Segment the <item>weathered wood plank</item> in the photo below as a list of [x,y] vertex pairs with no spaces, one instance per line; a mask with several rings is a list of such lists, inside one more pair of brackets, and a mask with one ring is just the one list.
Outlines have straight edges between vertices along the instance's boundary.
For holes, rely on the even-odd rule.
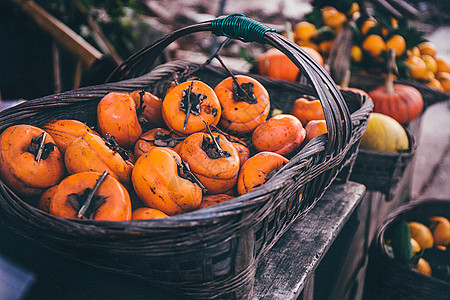
[[311,212],[307,214],[305,218],[297,222],[289,231],[284,234],[272,249],[260,263],[257,272],[253,299],[297,299],[309,278],[313,275],[316,268],[336,238],[357,205],[361,200],[365,192],[365,187],[360,184],[349,182],[345,184],[336,184],[331,187]]

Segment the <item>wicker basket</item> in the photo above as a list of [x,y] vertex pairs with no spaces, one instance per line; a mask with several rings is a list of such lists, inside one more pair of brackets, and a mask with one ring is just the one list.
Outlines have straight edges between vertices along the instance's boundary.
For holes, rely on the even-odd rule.
[[[221,18],[183,28],[172,33],[132,56],[111,78],[138,77],[75,90],[32,100],[0,112],[0,132],[10,125],[24,123],[38,126],[50,118],[74,118],[94,126],[96,122],[96,107],[100,99],[109,92],[146,89],[160,97],[176,71],[182,73],[198,66],[189,62],[179,61],[160,65],[148,73],[147,68],[166,46],[179,37],[199,31],[210,31],[217,35],[224,35],[243,40],[270,44],[287,54],[303,71],[311,82],[310,86],[282,82],[262,77],[257,78],[269,91],[272,107],[288,111],[297,97],[304,95],[316,95],[322,101],[329,133],[318,137],[308,143],[264,185],[253,191],[221,204],[197,211],[164,219],[118,222],[111,222],[57,218],[37,209],[15,195],[4,183],[0,182],[0,222],[22,235],[64,255],[98,267],[136,276],[183,295],[201,299],[245,299],[251,297],[257,263],[294,221],[302,217],[312,208],[335,178],[341,169],[352,164],[361,135],[365,131],[372,105],[370,100],[353,93],[344,93],[345,99],[325,71],[296,45],[263,25],[241,15],[232,15],[225,18]],[[208,66],[198,70],[194,75],[212,86],[229,75],[221,69]],[[299,203],[300,192],[304,196]]]
[[[450,283],[437,278],[424,275],[410,269],[404,264],[390,257],[384,245],[395,225],[402,220],[411,221],[421,221],[433,216],[438,215],[450,218],[450,200],[427,199],[408,203],[401,206],[389,215],[380,227],[371,246],[364,294],[366,299],[450,299]],[[450,262],[450,251],[446,250],[448,260]]]
[[414,138],[407,128],[406,130],[409,140],[409,149],[410,150],[398,153],[392,153],[373,151],[364,149],[360,149],[350,177],[350,180],[364,184],[369,191],[379,191],[385,195],[387,201],[391,200],[396,194],[398,189],[398,185],[401,180],[406,169],[409,165],[414,156],[417,146]]

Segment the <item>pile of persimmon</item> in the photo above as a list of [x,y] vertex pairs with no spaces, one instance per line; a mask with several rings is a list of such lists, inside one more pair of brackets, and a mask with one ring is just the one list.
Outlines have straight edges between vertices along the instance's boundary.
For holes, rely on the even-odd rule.
[[159,98],[147,91],[137,90],[130,93],[110,92],[98,101],[96,122],[90,126],[77,120],[49,120],[38,127],[24,124],[10,126],[0,136],[0,177],[12,191],[29,203],[48,213],[58,217],[118,221],[163,218],[197,210],[226,201],[260,187],[281,168],[311,139],[327,132],[320,100],[304,98],[296,100],[291,112],[268,116],[271,110],[269,93],[263,85],[252,77],[234,74],[212,87],[200,80],[192,80],[169,86],[163,98]]

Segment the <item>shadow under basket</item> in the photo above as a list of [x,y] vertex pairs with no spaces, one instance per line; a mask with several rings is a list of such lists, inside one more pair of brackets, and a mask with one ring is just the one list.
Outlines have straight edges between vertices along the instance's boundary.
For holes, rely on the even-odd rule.
[[405,151],[400,153],[392,153],[373,151],[360,148],[350,176],[350,180],[364,184],[368,191],[378,191],[386,195],[387,201],[391,200],[396,194],[398,185],[402,178],[405,171],[410,164],[416,151],[417,146],[413,135],[405,128],[409,141],[409,151]]
[[[317,96],[322,103],[329,133],[312,139],[263,185],[250,192],[223,203],[197,211],[162,219],[116,222],[58,218],[41,211],[14,194],[4,183],[0,182],[0,222],[12,230],[68,257],[102,268],[141,278],[187,297],[202,299],[251,299],[257,264],[292,223],[306,215],[314,206],[342,169],[353,164],[359,141],[368,124],[368,117],[372,109],[372,101],[356,93],[340,92],[325,70],[299,47],[264,25],[240,15],[231,15],[183,28],[155,42],[134,55],[112,74],[113,82],[31,100],[0,112],[0,132],[14,124],[28,124],[39,126],[49,119],[77,119],[91,126],[96,126],[96,107],[101,98],[111,91],[126,92],[144,89],[162,98],[175,73],[180,76],[187,71],[198,68],[197,64],[181,61],[163,64],[150,71],[141,69],[145,64],[150,65],[166,46],[181,36],[200,31],[209,31],[216,34],[250,42],[266,43],[286,53],[305,74],[311,84],[303,85],[252,75],[266,87],[271,99],[271,108],[289,112],[296,98],[306,95]],[[213,87],[220,81],[230,75],[222,68],[206,66],[192,74]],[[247,29],[236,32],[236,27]]]
[[[387,217],[379,228],[369,251],[369,261],[366,276],[364,292],[364,299],[370,300],[375,299],[397,300],[404,299],[450,299],[450,282],[445,281],[432,276],[428,276],[413,270],[401,262],[390,257],[385,246],[386,241],[389,239],[395,226],[402,220],[424,222],[430,217],[435,216],[443,216],[450,220],[450,199],[443,200],[439,199],[428,199],[410,202],[399,207]],[[447,262],[450,264],[450,251],[448,246],[444,254]]]

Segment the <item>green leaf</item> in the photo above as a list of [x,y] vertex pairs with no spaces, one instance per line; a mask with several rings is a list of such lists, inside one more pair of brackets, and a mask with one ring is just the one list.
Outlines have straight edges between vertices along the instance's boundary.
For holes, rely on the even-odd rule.
[[413,256],[412,252],[411,239],[410,231],[408,223],[404,220],[403,220],[396,224],[394,229],[391,241],[391,245],[394,253],[395,258],[405,264],[409,264]]

